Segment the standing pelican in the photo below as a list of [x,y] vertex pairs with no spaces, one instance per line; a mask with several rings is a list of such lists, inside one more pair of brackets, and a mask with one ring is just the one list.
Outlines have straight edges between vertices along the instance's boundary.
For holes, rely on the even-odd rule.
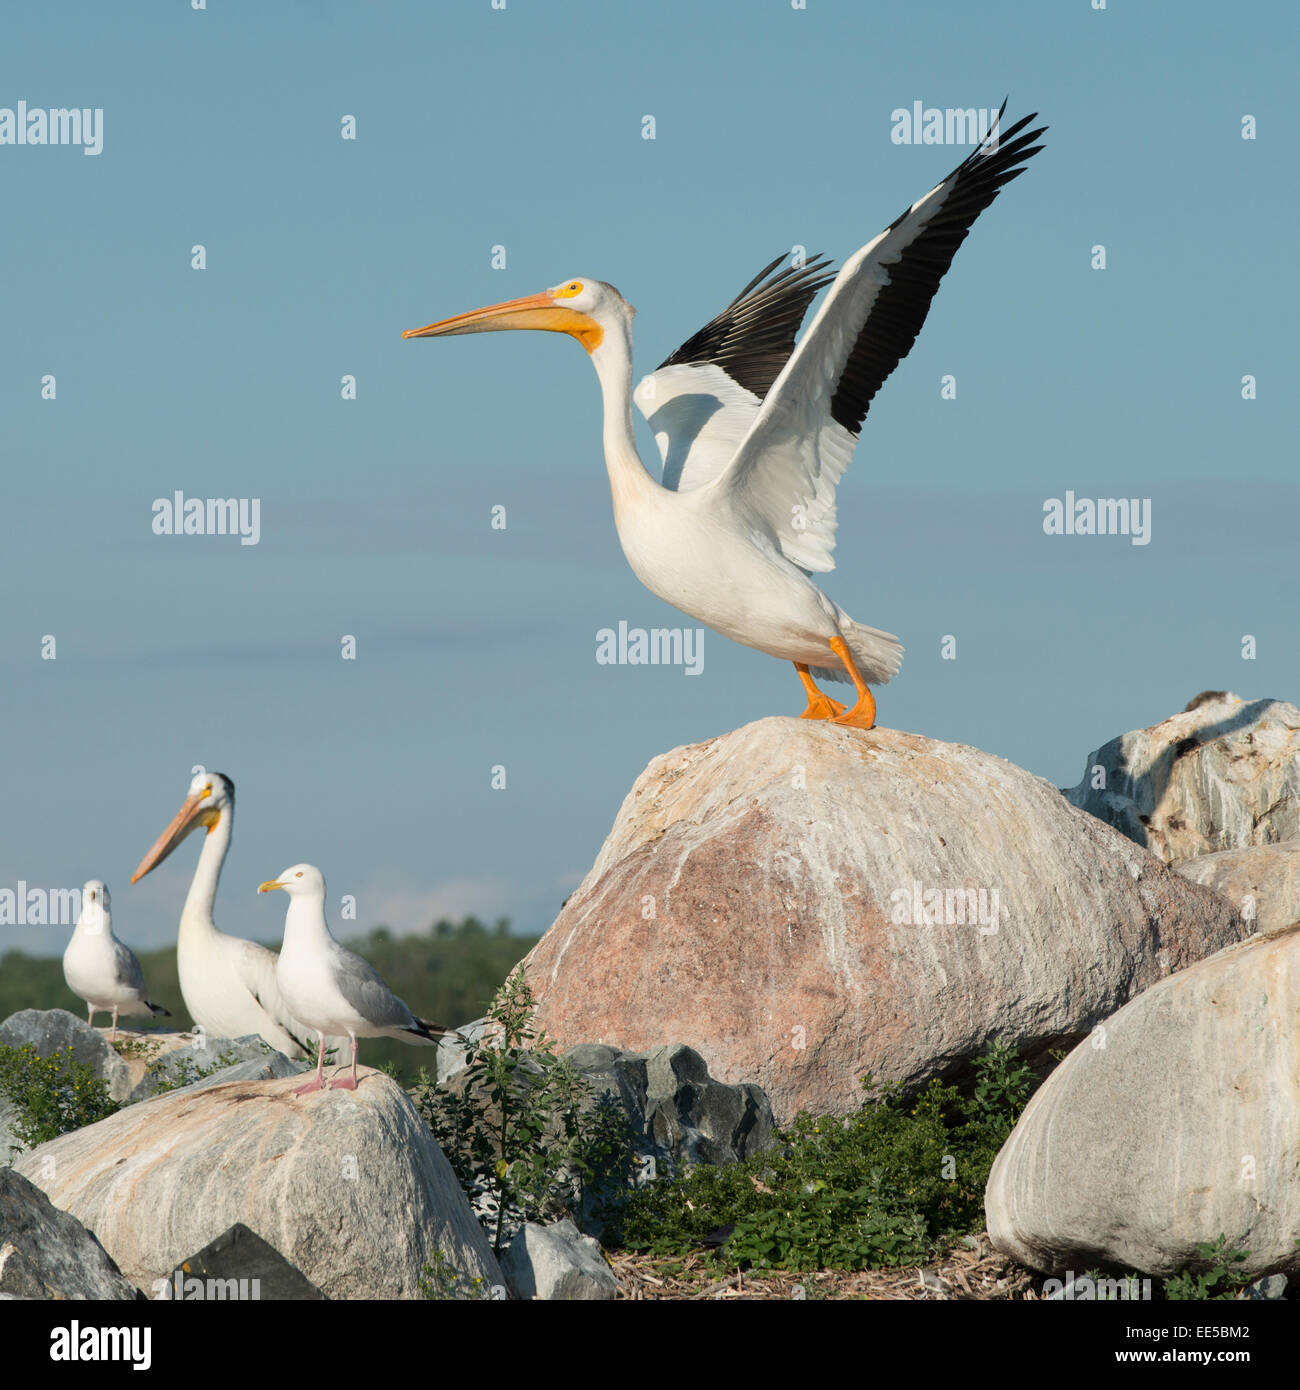
[[324,1035],[348,1035],[351,1041],[352,1073],[351,1080],[332,1079],[332,1089],[356,1089],[358,1037],[389,1036],[408,1043],[437,1044],[438,1036],[456,1031],[419,1018],[390,989],[367,961],[339,944],[330,933],[325,914],[325,882],[320,870],[307,863],[288,867],[278,878],[260,883],[259,894],[279,889],[290,895],[283,941],[276,972],[283,1000],[322,1038],[314,1079],[294,1092],[301,1095],[323,1088]]
[[92,879],[83,885],[81,911],[63,958],[63,971],[69,989],[87,1003],[90,1027],[96,1011],[112,1010],[111,1040],[115,1041],[119,1014],[169,1016],[169,1011],[147,1000],[143,973],[137,957],[112,931],[110,891],[102,880]]
[[214,924],[213,911],[219,878],[233,834],[234,785],[224,774],[203,772],[194,777],[183,805],[138,866],[131,880],[133,884],[163,862],[190,833],[202,826],[206,832],[198,863],[181,915],[177,946],[179,984],[188,1011],[196,1024],[213,1037],[237,1037],[257,1033],[274,1048],[296,1059],[307,1054],[302,1041],[309,1033],[284,1004],[276,985],[276,954],[254,942],[219,931]]
[[[1046,127],[1024,133],[1032,114],[980,146],[948,176],[830,276],[822,259],[780,270],[781,257],[771,263],[719,314],[632,391],[632,308],[612,285],[583,276],[536,294],[458,315],[402,334],[420,339],[516,328],[568,333],[586,349],[597,373],[603,397],[603,442],[618,537],[633,572],[657,596],[729,638],[794,663],[809,700],[802,716],[871,729],[876,711],[869,685],[886,683],[899,667],[903,650],[894,635],[856,623],[811,581],[810,572],[832,570],[836,520],[835,489],[853,453],[862,422],[877,390],[911,348],[944,273],[977,216],[1041,147],[1033,143]],[[634,399],[655,432],[663,463],[662,484],[651,478],[636,451],[631,410]],[[818,689],[813,678],[853,682],[857,702],[848,710]],[[796,348],[793,338],[814,295],[831,280],[831,289]]]

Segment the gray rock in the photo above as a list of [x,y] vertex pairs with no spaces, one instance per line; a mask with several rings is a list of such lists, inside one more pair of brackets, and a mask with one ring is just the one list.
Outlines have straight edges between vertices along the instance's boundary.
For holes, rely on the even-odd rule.
[[173,1094],[189,1094],[235,1082],[253,1082],[279,1079],[302,1074],[308,1070],[304,1065],[287,1058],[284,1054],[271,1050],[268,1056],[244,1061],[197,1080],[186,1086],[178,1088]]
[[703,1057],[691,1048],[677,1042],[643,1053],[624,1052],[604,1044],[579,1044],[564,1053],[593,1087],[596,1103],[605,1095],[625,1109],[636,1137],[635,1149],[642,1158],[654,1157],[658,1177],[671,1175],[682,1165],[723,1165],[736,1162],[771,1145],[774,1122],[771,1107],[761,1088],[751,1083],[725,1084],[711,1077]]
[[1300,925],[1273,935],[1252,937],[1157,983],[1122,1008],[1070,1053],[1035,1094],[993,1164],[985,1195],[988,1230],[995,1247],[1021,1263],[1049,1273],[1107,1266],[1161,1276],[1206,1266],[1197,1246],[1224,1234],[1231,1248],[1249,1252],[1239,1269],[1246,1276],[1300,1272],[1300,1070],[1296,1066],[1296,1021],[1300,1014]]
[[[467,1064],[467,1044],[451,1034],[446,1034],[439,1039],[435,1056],[436,1069],[435,1076],[440,1084],[463,1071]],[[484,1017],[458,1028],[458,1032],[471,1042],[479,1042],[483,1037],[489,1021]]]
[[305,1276],[270,1244],[241,1223],[237,1223],[204,1248],[179,1264],[161,1293],[164,1298],[173,1301],[191,1301],[219,1299],[255,1299],[261,1301],[319,1301],[325,1297]]
[[45,1194],[24,1176],[11,1169],[0,1167],[0,1292],[28,1298],[134,1300],[143,1296],[124,1276],[95,1236],[70,1214],[53,1206]]
[[40,1057],[46,1058],[70,1046],[75,1060],[92,1068],[98,1077],[107,1082],[110,1097],[120,1103],[126,1100],[132,1088],[131,1076],[127,1065],[100,1032],[82,1019],[63,1009],[41,1010],[28,1009],[14,1014],[0,1023],[0,1045],[19,1048],[31,1043]]
[[1287,1276],[1282,1274],[1274,1274],[1255,1281],[1242,1292],[1241,1297],[1250,1300],[1280,1300],[1284,1298],[1288,1282]]
[[306,1071],[305,1064],[291,1059],[272,1048],[257,1034],[236,1039],[203,1039],[197,1047],[193,1043],[166,1053],[132,1090],[129,1098],[132,1104],[155,1096],[164,1080],[171,1082],[176,1089],[193,1090],[234,1081],[276,1079]]
[[1174,865],[1174,870],[1190,880],[1211,887],[1225,896],[1237,907],[1245,923],[1254,930],[1263,933],[1279,930],[1300,921],[1300,838],[1283,842],[1203,855]]
[[572,1221],[566,1219],[552,1224],[525,1223],[502,1253],[501,1266],[511,1293],[516,1299],[559,1301],[594,1301],[615,1299],[619,1285],[596,1240],[580,1234]]
[[49,1299],[51,1295],[41,1278],[33,1262],[11,1242],[0,1244],[0,1292],[12,1298],[35,1300]]
[[211,1080],[125,1108],[103,1121],[51,1141],[20,1157],[15,1166],[60,1206],[91,1227],[126,1274],[143,1288],[168,1277],[183,1260],[240,1222],[272,1245],[328,1298],[418,1298],[423,1270],[438,1258],[464,1278],[503,1284],[497,1263],[444,1156],[405,1093],[384,1074],[362,1067],[357,1091],[328,1090],[295,1097],[296,1077],[255,1082]]
[[1069,802],[1098,817],[1170,864],[1212,853],[1300,838],[1300,708],[1274,698],[1246,702],[1230,692],[1207,692],[1191,701],[1184,711],[1152,727],[1128,732],[1089,755],[1080,784],[1064,792]]
[[22,1150],[22,1145],[13,1129],[13,1123],[17,1113],[16,1107],[0,1094],[0,1166],[7,1166],[12,1156]]

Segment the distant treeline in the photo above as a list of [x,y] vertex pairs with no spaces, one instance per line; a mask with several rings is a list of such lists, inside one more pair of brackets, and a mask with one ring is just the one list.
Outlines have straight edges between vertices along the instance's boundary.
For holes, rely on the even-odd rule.
[[[509,920],[502,918],[489,927],[470,915],[458,923],[439,919],[427,934],[396,936],[384,925],[344,943],[370,961],[395,992],[420,1016],[453,1027],[481,1017],[500,984],[539,938],[509,935]],[[0,957],[0,1020],[23,1009],[63,1008],[85,1018],[85,1005],[66,988],[60,958],[31,956],[11,950]],[[175,945],[149,952],[138,952],[152,999],[171,1010],[172,1018],[157,1021],[168,1028],[187,1029],[192,1026],[179,991]],[[374,1038],[360,1043],[360,1060],[367,1065],[380,1066],[390,1060],[396,1064],[403,1080],[412,1081],[422,1062],[432,1066],[433,1049]],[[125,1020],[127,1027],[138,1028],[143,1020]],[[97,1025],[108,1021],[102,1013],[96,1017]],[[277,950],[278,941],[265,944]]]

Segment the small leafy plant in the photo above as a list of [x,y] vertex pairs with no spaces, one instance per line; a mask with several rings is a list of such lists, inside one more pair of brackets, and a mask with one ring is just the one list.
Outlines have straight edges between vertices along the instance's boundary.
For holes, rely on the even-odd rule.
[[1170,1301],[1218,1301],[1235,1299],[1238,1293],[1252,1281],[1236,1267],[1248,1258],[1248,1252],[1229,1249],[1226,1235],[1222,1234],[1215,1241],[1198,1243],[1198,1255],[1209,1265],[1205,1270],[1197,1272],[1184,1271],[1167,1279],[1164,1284],[1164,1297]]
[[89,1066],[76,1060],[72,1045],[42,1059],[32,1043],[18,1048],[0,1046],[0,1093],[13,1105],[15,1113],[9,1124],[21,1147],[29,1149],[54,1138],[106,1118],[121,1107],[110,1097],[107,1084]]
[[234,1052],[225,1049],[210,1065],[200,1066],[189,1056],[181,1056],[173,1064],[174,1071],[169,1075],[162,1061],[150,1063],[147,1069],[149,1075],[156,1078],[155,1094],[159,1095],[181,1089],[238,1063],[239,1059]]
[[493,1298],[493,1291],[480,1276],[471,1277],[455,1268],[440,1248],[435,1248],[431,1261],[423,1266],[418,1283],[421,1297],[428,1300],[445,1301],[485,1301]]
[[580,1226],[590,1193],[625,1189],[633,1160],[629,1122],[620,1107],[592,1102],[591,1087],[568,1059],[557,1057],[551,1040],[533,1025],[536,999],[521,966],[509,976],[490,1008],[484,1039],[468,1046],[466,1068],[449,1089],[424,1081],[418,1092],[420,1109],[467,1193],[482,1198],[490,1211],[494,1249],[499,1253],[508,1220],[552,1220],[569,1213]]

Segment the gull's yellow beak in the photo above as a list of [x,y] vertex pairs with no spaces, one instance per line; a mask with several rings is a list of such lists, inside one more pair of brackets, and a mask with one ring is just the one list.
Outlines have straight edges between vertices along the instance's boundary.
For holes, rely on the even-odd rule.
[[556,300],[550,292],[543,292],[460,314],[402,334],[404,339],[455,335],[512,329],[531,329],[566,333],[576,338],[589,353],[598,347],[603,337],[603,330],[595,319]]
[[261,883],[258,888],[258,894],[286,887],[280,881],[274,880],[269,880]]
[[169,856],[190,832],[200,825],[205,825],[210,832],[219,821],[221,813],[206,806],[207,792],[199,795],[188,796],[179,811],[148,852],[132,876],[130,883],[134,884]]

